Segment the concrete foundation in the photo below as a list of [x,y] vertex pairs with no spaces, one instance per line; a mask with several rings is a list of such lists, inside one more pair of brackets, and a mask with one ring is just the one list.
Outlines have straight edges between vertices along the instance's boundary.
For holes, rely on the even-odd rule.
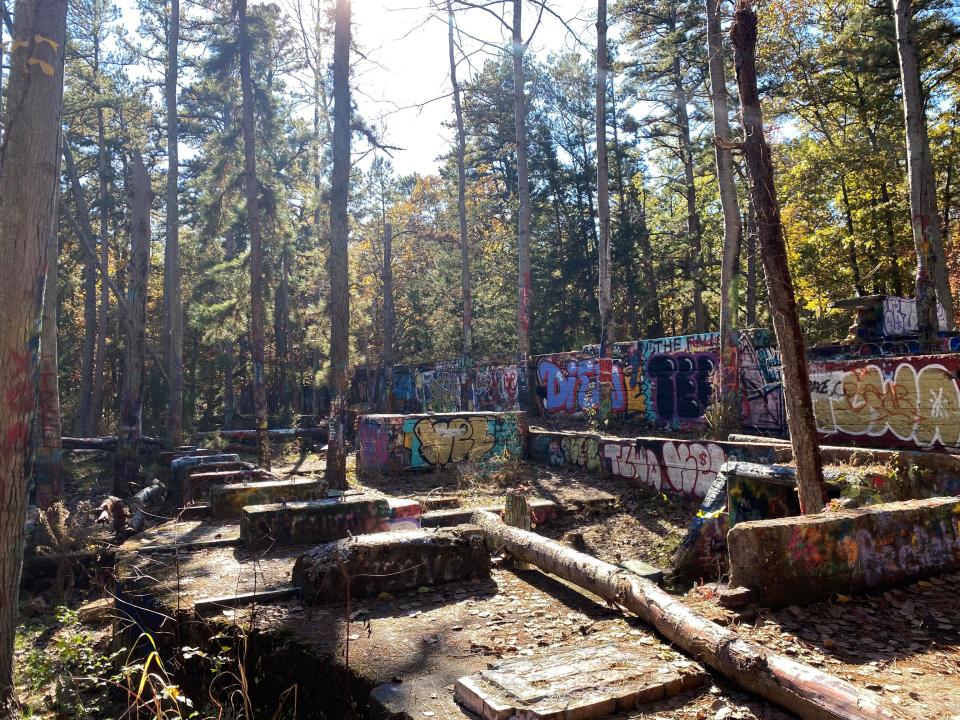
[[489,552],[479,531],[468,526],[432,531],[421,530],[367,535],[341,540],[318,547],[303,554],[297,559],[292,572],[293,584],[300,587],[305,602],[316,604],[339,601],[346,597],[348,581],[350,597],[368,597],[384,592],[395,592],[443,583],[490,577]]
[[774,606],[812,602],[837,593],[848,594],[907,583],[922,577],[940,574],[960,568],[960,500],[952,497],[877,505],[858,509],[779,519],[738,523],[727,535],[730,560],[731,586],[745,586],[756,590],[760,602]]
[[421,508],[416,501],[379,498],[340,501],[336,499],[306,501],[246,506],[241,513],[240,537],[247,545],[253,547],[318,544],[330,542],[348,537],[386,531],[419,529]]
[[212,516],[219,519],[232,518],[239,518],[243,507],[250,505],[261,505],[275,503],[282,501],[295,501],[324,499],[327,495],[328,487],[326,482],[306,479],[294,479],[292,480],[277,480],[262,482],[251,482],[232,483],[213,487],[210,492],[210,501]]
[[366,475],[410,470],[427,471],[465,462],[500,463],[511,458],[522,458],[526,451],[526,422],[524,413],[516,412],[499,413],[457,413],[437,415],[366,415],[361,417],[358,433],[358,471]]

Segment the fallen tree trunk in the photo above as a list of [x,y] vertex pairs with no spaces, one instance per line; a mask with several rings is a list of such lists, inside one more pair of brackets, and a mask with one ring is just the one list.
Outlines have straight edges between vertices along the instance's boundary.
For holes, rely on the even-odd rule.
[[511,555],[583,588],[636,614],[684,652],[707,665],[743,687],[809,720],[888,720],[910,717],[902,712],[882,705],[879,699],[841,679],[767,650],[740,638],[738,634],[702,617],[651,582],[615,566],[534,533],[506,526],[492,513],[477,511],[471,521],[482,529],[490,546],[505,548]]
[[[267,431],[269,438],[327,438],[327,427],[317,427],[315,428],[298,428],[272,429]],[[219,437],[232,440],[256,440],[258,431],[254,429],[247,430],[229,430],[198,432],[193,435],[198,438]]]
[[[66,437],[66,436],[61,439],[63,450],[103,450],[107,451],[114,450],[117,444],[117,436],[94,437],[90,438]],[[162,439],[150,437],[141,437],[139,443],[144,444],[158,446],[165,445]]]

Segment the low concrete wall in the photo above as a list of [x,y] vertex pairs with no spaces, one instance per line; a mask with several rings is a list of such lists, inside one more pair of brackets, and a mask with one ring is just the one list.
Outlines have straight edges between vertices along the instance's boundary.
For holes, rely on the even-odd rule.
[[301,589],[303,598],[307,603],[342,602],[347,594],[347,583],[350,578],[349,594],[354,597],[372,596],[382,592],[395,592],[443,583],[490,577],[490,555],[479,528],[463,527],[434,531],[415,531],[366,535],[322,545],[299,556],[292,570],[293,583]]
[[342,501],[334,499],[245,506],[241,513],[240,537],[247,545],[255,547],[318,544],[353,536],[386,531],[419,529],[421,509],[417,501],[379,498]]
[[651,437],[611,437],[593,433],[531,430],[529,434],[529,456],[532,461],[561,467],[580,468],[588,473],[623,478],[667,495],[675,495],[692,500],[702,500],[716,479],[718,471],[725,462],[739,460],[768,463],[776,454],[776,447],[761,443],[733,443],[725,441],[691,440]]
[[408,470],[426,471],[462,462],[498,463],[510,457],[519,458],[525,454],[527,430],[525,414],[521,412],[500,413],[459,413],[431,415],[361,415],[358,433],[358,472],[366,474],[397,472]]
[[270,504],[282,501],[291,501],[314,500],[327,498],[328,486],[325,480],[294,479],[247,483],[234,483],[213,487],[210,492],[210,504],[213,517],[221,519],[230,518],[239,518],[244,506]]
[[763,603],[775,606],[816,601],[837,593],[847,594],[905,583],[960,568],[960,500],[953,498],[935,498],[877,505],[858,509],[779,519],[739,523],[728,532],[731,584],[753,588]]

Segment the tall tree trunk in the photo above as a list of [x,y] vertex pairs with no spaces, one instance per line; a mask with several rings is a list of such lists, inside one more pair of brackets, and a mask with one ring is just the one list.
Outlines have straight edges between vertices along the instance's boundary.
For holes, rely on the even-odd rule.
[[[84,333],[81,351],[81,372],[76,430],[79,437],[91,437],[90,423],[97,324],[97,300],[96,293],[97,261],[95,245],[87,248],[84,254],[83,284],[84,292]],[[76,213],[76,219],[81,231],[90,242],[95,242],[89,211],[69,144],[64,137],[63,146],[63,156],[65,168],[70,182]]]
[[[38,402],[39,416],[37,421],[38,441],[33,473],[37,506],[43,511],[63,497],[62,429],[59,397],[57,308],[58,304],[58,257],[59,253],[58,232],[59,183],[58,190],[54,201],[53,218],[47,244],[47,269],[42,310],[42,321],[39,363],[39,383]],[[60,175],[58,152],[58,166],[57,179]]]
[[880,183],[881,198],[884,208],[883,213],[887,244],[887,253],[892,279],[892,286],[895,296],[903,296],[904,292],[900,269],[900,258],[897,246],[897,239],[894,227],[891,201],[886,180]]
[[912,27],[912,0],[892,0],[894,11],[905,120],[912,228],[917,257],[916,289],[918,312],[918,326],[921,348],[929,352],[936,349],[938,324],[936,300],[939,300],[945,311],[948,329],[954,326],[953,305],[947,275],[937,207],[935,178],[931,159],[918,54]]
[[392,227],[391,223],[384,223],[382,280],[384,304],[383,309],[383,332],[382,365],[384,370],[386,398],[386,412],[393,412],[393,368],[395,361],[394,351],[395,339],[395,311],[393,287],[392,260]]
[[263,469],[270,469],[271,463],[268,432],[268,423],[264,377],[264,346],[263,253],[259,204],[259,189],[256,168],[256,148],[251,69],[251,53],[246,0],[238,0],[240,55],[240,67],[242,91],[242,130],[244,142],[244,172],[247,216],[250,238],[251,308],[251,351],[253,406],[257,432],[258,462]]
[[[679,138],[683,162],[685,193],[687,208],[687,228],[690,241],[690,273],[693,285],[694,330],[699,334],[707,331],[707,314],[703,299],[703,261],[701,220],[697,208],[694,161],[687,104],[688,100],[683,80],[680,55],[677,51],[674,55],[672,68]],[[676,14],[673,18],[675,28],[676,22]]]
[[609,174],[606,135],[606,99],[608,66],[607,47],[607,0],[598,0],[597,21],[597,38],[596,123],[597,145],[597,183],[599,234],[599,308],[601,329],[600,340],[601,357],[607,357],[609,345],[615,341],[613,333],[611,283],[610,209],[609,204]]
[[853,277],[854,286],[857,296],[862,296],[867,294],[862,282],[855,239],[855,233],[853,219],[848,190],[845,179],[845,176],[841,173],[840,180],[841,191],[843,203],[847,234],[848,250],[848,257]]
[[182,444],[183,398],[183,308],[182,304],[179,229],[178,182],[179,173],[177,89],[178,79],[178,50],[180,27],[180,0],[170,0],[170,11],[167,38],[167,58],[165,84],[168,170],[166,181],[166,238],[164,262],[167,321],[169,329],[169,344],[167,349],[168,369],[169,376],[167,430],[170,442],[174,446]]
[[274,309],[274,330],[278,370],[277,391],[280,413],[285,416],[289,415],[291,405],[290,390],[290,340],[289,336],[290,316],[289,269],[289,247],[285,243],[281,256],[281,274],[280,285],[276,294]]
[[517,163],[518,201],[518,219],[518,353],[527,358],[530,354],[531,348],[529,334],[531,322],[531,303],[530,250],[529,244],[531,219],[526,118],[527,114],[523,63],[525,47],[522,36],[522,0],[513,0],[512,52],[515,128]]
[[330,304],[330,317],[331,325],[329,386],[332,400],[326,474],[329,486],[338,489],[346,489],[345,410],[349,353],[349,304],[348,249],[349,220],[348,213],[351,131],[351,106],[349,80],[351,21],[350,0],[336,0],[333,72],[334,96],[333,163],[330,197],[330,239],[329,272],[331,293]]
[[[107,274],[109,273],[109,192],[108,163],[105,135],[105,120],[103,107],[98,107],[97,114],[98,157],[98,191],[99,235],[98,242],[101,273],[97,330],[90,408],[90,416],[87,423],[91,435],[98,436],[103,413],[104,397],[104,381],[106,374],[106,337],[110,334],[109,319],[109,291]],[[94,71],[99,83],[99,43],[95,40]]]
[[736,286],[742,229],[735,185],[732,151],[729,144],[729,109],[719,8],[719,0],[706,0],[707,30],[707,46],[714,128],[714,138],[718,185],[724,221],[724,229],[720,284],[721,295],[719,329],[722,370],[720,374],[717,396],[727,422],[738,420],[737,374],[736,355],[732,348],[733,332],[737,324],[738,295]]
[[449,60],[456,122],[457,140],[456,154],[458,178],[458,213],[461,262],[461,275],[463,355],[465,359],[472,353],[472,287],[466,211],[465,134],[462,109],[461,90],[458,80],[455,56],[454,27],[454,17],[451,0],[447,0]]
[[[235,352],[236,338],[230,337],[223,342],[224,365],[224,389],[223,412],[223,428],[228,429],[233,426],[236,410],[236,395],[234,378],[235,370]],[[230,227],[225,234],[225,258],[229,261],[236,259],[236,241],[234,228]]]
[[756,327],[757,321],[757,232],[753,202],[749,200],[748,207],[746,237],[747,268],[745,302],[746,323],[748,327]]
[[821,511],[827,502],[803,340],[787,258],[770,150],[764,135],[762,114],[757,87],[755,52],[757,37],[757,17],[748,0],[738,0],[731,32],[735,53],[736,73],[740,97],[744,138],[743,145],[757,220],[760,245],[764,265],[771,314],[782,358],[782,371],[787,420],[797,471],[800,504],[802,513],[815,513]]
[[151,235],[150,212],[153,195],[149,175],[138,150],[131,150],[130,213],[130,238],[131,248],[126,306],[127,310],[124,318],[125,340],[123,359],[123,378],[120,396],[120,412],[115,459],[114,494],[123,496],[128,493],[131,484],[140,484],[139,445],[141,440],[146,330],[146,309]]
[[55,217],[55,201],[59,183],[57,158],[61,148],[58,139],[62,101],[66,0],[17,0],[10,61],[6,130],[0,150],[0,278],[0,384],[4,398],[0,416],[0,543],[4,549],[0,559],[0,718],[19,718],[13,674],[15,629],[17,624],[18,596],[23,554],[28,479],[32,463],[31,428],[34,412],[43,293],[47,266],[47,247]]

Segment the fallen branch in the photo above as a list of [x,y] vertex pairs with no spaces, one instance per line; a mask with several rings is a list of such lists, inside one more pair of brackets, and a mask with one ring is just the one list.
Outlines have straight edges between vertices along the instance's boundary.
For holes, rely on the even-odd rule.
[[[73,437],[63,437],[61,441],[63,450],[103,450],[107,451],[116,449],[117,440],[116,436],[106,436],[104,437],[83,438]],[[142,437],[139,442],[142,444],[160,446],[164,444],[162,440],[158,438],[148,437]]]
[[[314,428],[297,428],[275,429],[268,430],[268,435],[271,439],[278,438],[296,438],[300,437],[311,438],[327,438],[327,427],[316,427]],[[194,433],[194,437],[201,438],[220,437],[224,439],[235,440],[256,439],[256,429],[247,429],[245,430],[225,430],[200,432]]]
[[910,717],[902,712],[882,705],[878,698],[841,679],[767,650],[743,639],[736,633],[702,617],[651,582],[603,561],[531,532],[506,526],[492,513],[477,511],[471,521],[482,529],[490,546],[505,549],[513,556],[585,589],[636,614],[684,652],[702,662],[741,686],[809,720],[890,720]]

